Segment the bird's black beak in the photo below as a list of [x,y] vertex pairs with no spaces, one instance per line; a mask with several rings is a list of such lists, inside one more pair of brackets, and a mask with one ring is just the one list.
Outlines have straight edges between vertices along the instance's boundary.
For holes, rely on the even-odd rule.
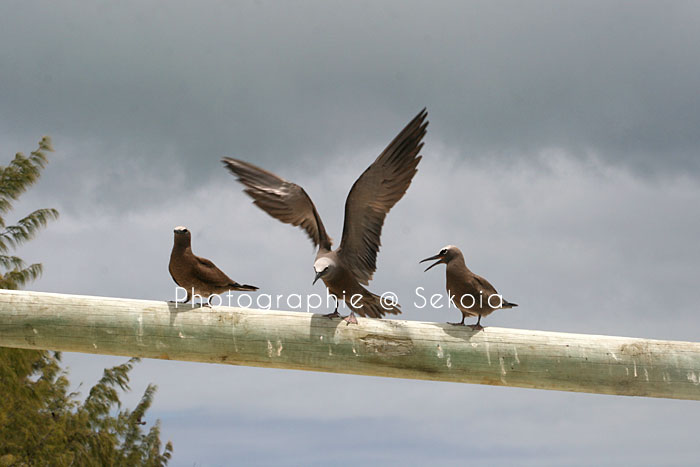
[[323,271],[316,273],[314,281],[313,280],[312,285],[316,285],[315,284],[322,275],[323,273]]
[[435,266],[442,263],[444,259],[444,257],[439,254],[436,255],[431,257],[429,257],[422,260],[421,260],[419,264],[428,261],[438,259],[438,261],[426,268],[424,272],[426,272]]

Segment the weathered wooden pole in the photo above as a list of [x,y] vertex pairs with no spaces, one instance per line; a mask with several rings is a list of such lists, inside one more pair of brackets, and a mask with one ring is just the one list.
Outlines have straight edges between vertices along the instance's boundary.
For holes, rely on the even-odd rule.
[[330,320],[317,314],[222,307],[203,309],[163,302],[16,291],[0,291],[0,346],[126,356],[330,372],[596,393],[700,400],[700,343],[547,332],[489,327],[479,333],[467,328],[429,322],[359,319],[359,325],[347,325],[338,319]]

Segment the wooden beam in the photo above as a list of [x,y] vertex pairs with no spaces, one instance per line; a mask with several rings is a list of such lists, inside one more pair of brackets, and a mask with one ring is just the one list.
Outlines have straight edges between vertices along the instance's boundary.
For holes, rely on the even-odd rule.
[[348,325],[337,319],[331,320],[318,314],[219,307],[203,309],[163,302],[18,291],[0,291],[0,346],[264,367],[496,385],[593,393],[700,400],[700,343],[561,333],[488,327],[481,332],[439,323],[358,318],[359,325]]

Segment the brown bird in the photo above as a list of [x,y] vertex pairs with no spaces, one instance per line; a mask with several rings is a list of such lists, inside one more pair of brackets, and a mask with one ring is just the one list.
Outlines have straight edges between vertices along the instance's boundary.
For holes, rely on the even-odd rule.
[[472,272],[466,265],[462,252],[456,246],[448,245],[441,249],[437,255],[424,259],[420,263],[437,259],[438,261],[428,267],[426,271],[441,263],[446,263],[446,287],[449,298],[462,313],[462,320],[458,323],[447,323],[455,325],[464,325],[464,321],[467,316],[478,316],[477,324],[469,325],[473,330],[480,330],[484,328],[480,325],[481,316],[487,316],[497,309],[513,308],[519,305],[506,301],[486,279]]
[[249,163],[225,157],[222,161],[245,187],[245,192],[252,197],[256,205],[273,217],[281,221],[304,229],[314,245],[319,248],[314,265],[314,285],[320,277],[336,300],[336,311],[325,316],[331,318],[340,316],[337,310],[338,299],[344,300],[353,311],[345,319],[348,323],[357,323],[354,313],[379,319],[386,314],[400,314],[399,304],[382,303],[379,297],[362,286],[369,283],[376,269],[376,257],[379,250],[382,227],[387,213],[402,197],[411,183],[421,157],[419,153],[423,145],[421,141],[426,132],[426,121],[427,111],[423,109],[395,138],[355,182],[346,199],[344,227],[340,246],[332,252],[332,240],[328,235],[313,203],[303,188]]
[[251,285],[242,285],[229,278],[226,274],[216,267],[214,263],[207,259],[194,255],[191,248],[191,232],[185,227],[179,226],[174,228],[174,242],[169,264],[169,271],[176,284],[187,291],[187,298],[182,303],[187,303],[192,297],[192,292],[208,299],[210,295],[223,293],[231,290],[242,291],[254,291],[259,288]]

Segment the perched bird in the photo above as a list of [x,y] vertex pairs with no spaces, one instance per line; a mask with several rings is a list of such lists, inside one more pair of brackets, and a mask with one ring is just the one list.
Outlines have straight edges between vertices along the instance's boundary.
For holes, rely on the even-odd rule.
[[376,269],[376,258],[380,245],[380,237],[385,217],[392,207],[402,198],[416,173],[427,125],[427,112],[424,108],[395,138],[355,182],[346,199],[344,225],[340,246],[333,252],[332,242],[312,201],[303,188],[249,163],[226,157],[222,161],[245,187],[245,192],[252,197],[256,205],[279,221],[303,228],[318,250],[314,264],[314,285],[319,278],[336,298],[336,311],[325,316],[331,318],[340,316],[337,310],[338,299],[344,300],[353,311],[344,319],[349,323],[357,323],[355,312],[362,316],[379,318],[387,314],[400,314],[399,304],[382,303],[379,297],[362,286],[369,283]]
[[214,263],[207,259],[194,255],[191,248],[191,232],[185,227],[179,226],[174,228],[174,242],[169,264],[169,271],[176,284],[187,290],[187,297],[182,303],[187,303],[192,297],[192,290],[197,294],[203,297],[208,297],[214,294],[220,294],[230,290],[243,291],[254,291],[259,288],[251,285],[242,285],[229,278],[226,274],[216,267]]
[[428,267],[426,271],[441,263],[446,263],[446,287],[449,298],[462,313],[462,320],[458,323],[447,323],[455,325],[464,325],[465,318],[469,316],[478,316],[477,324],[469,325],[473,330],[480,330],[484,328],[480,325],[481,316],[487,316],[497,309],[513,308],[519,305],[507,301],[500,296],[494,287],[484,278],[474,273],[466,266],[462,252],[456,246],[448,245],[441,249],[437,255],[424,259],[420,263],[437,259],[438,261]]

